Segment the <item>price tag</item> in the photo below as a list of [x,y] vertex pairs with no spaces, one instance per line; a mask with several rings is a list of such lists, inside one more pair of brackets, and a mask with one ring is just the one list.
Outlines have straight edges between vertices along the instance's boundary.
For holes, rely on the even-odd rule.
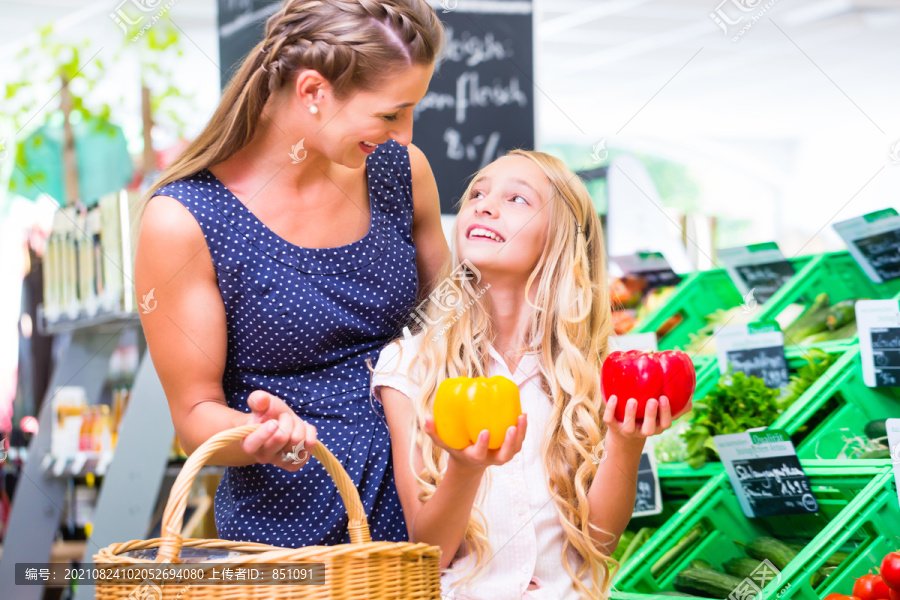
[[725,435],[714,436],[714,442],[744,514],[750,518],[789,514],[816,513],[819,508],[808,479],[801,466],[794,447],[787,433],[781,430],[765,430]]
[[718,251],[719,258],[733,282],[745,299],[745,304],[757,303],[762,304],[774,295],[795,273],[793,266],[785,258],[775,242],[722,249]]
[[890,300],[860,300],[855,305],[864,383],[870,387],[900,387],[900,302],[895,299]]
[[632,516],[636,517],[653,515],[662,513],[662,503],[659,478],[652,449],[653,439],[649,438],[646,443],[640,459],[637,482],[637,490],[634,508]]
[[890,455],[894,473],[898,495],[898,500],[900,500],[900,418],[892,418],[886,420],[886,426],[888,437],[888,443],[890,450]]
[[727,325],[719,329],[716,338],[718,365],[721,374],[725,374],[730,368],[734,371],[762,378],[766,386],[773,389],[784,388],[790,382],[784,351],[784,339],[777,323],[772,321],[757,324]]
[[833,224],[834,229],[844,240],[848,247],[849,252],[872,281],[879,283],[900,277],[900,217],[895,209],[889,208]]
[[655,332],[647,333],[632,333],[619,336],[610,336],[610,342],[609,343],[611,351],[628,351],[632,350],[647,351],[658,351],[658,340]]
[[664,286],[676,286],[682,279],[673,271],[661,252],[640,252],[634,254],[612,257],[611,259],[622,271],[626,275],[638,275],[645,280],[647,290]]

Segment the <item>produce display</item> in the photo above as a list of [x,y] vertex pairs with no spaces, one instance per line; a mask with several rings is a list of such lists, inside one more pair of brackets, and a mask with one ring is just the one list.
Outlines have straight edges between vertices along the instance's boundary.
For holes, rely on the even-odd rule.
[[[613,330],[616,335],[623,335],[632,331],[640,319],[651,313],[664,304],[669,299],[676,288],[672,286],[649,287],[646,280],[638,275],[631,274],[623,277],[611,278],[610,283],[610,302],[613,310],[612,314]],[[662,327],[656,332],[660,337],[680,323],[680,317],[676,314]]]
[[[677,329],[659,347],[683,349],[698,365],[698,355],[715,356],[717,329],[726,324],[750,324],[776,319],[784,333],[789,381],[782,389],[768,389],[762,379],[737,372],[713,376],[711,369],[701,369],[692,410],[654,439],[665,514],[635,519],[623,535],[613,556],[622,566],[615,574],[613,600],[619,591],[633,598],[673,595],[715,598],[743,598],[738,591],[765,559],[788,576],[756,600],[817,598],[829,600],[900,600],[900,507],[891,468],[886,418],[900,418],[900,388],[869,388],[863,381],[855,315],[855,302],[867,298],[899,298],[896,283],[876,284],[867,279],[845,252],[809,257],[808,267],[765,308],[727,295],[722,275],[712,272],[687,276],[669,305],[661,305],[639,331],[652,331],[675,316]],[[747,519],[742,513],[725,472],[708,463],[718,461],[713,436],[774,427],[788,431],[819,502],[818,512],[806,515]],[[640,397],[644,388],[662,389],[646,354],[616,353],[602,371],[604,395]],[[687,505],[680,495],[686,482],[700,481]],[[806,462],[822,458],[838,461]]]
[[507,430],[511,426],[516,425],[518,416],[522,413],[518,388],[515,383],[503,376],[494,376],[489,378],[481,377],[471,378],[465,377],[449,378],[442,381],[437,390],[433,408],[436,432],[443,442],[452,448],[462,449],[477,442],[480,432],[486,429],[490,434],[489,449],[497,449],[502,446]]
[[842,301],[833,305],[829,305],[829,297],[827,293],[820,293],[815,300],[801,315],[783,330],[786,344],[797,345],[807,345],[849,338],[856,335],[857,329],[855,318],[855,299]]

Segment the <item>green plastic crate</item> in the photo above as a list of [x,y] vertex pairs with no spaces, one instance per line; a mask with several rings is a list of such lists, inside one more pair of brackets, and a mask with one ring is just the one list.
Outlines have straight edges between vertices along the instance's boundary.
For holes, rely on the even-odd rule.
[[[746,544],[759,536],[771,536],[806,545],[804,550],[785,568],[777,585],[770,583],[757,600],[774,599],[790,583],[787,592],[794,598],[817,598],[821,596],[808,585],[809,576],[836,550],[854,551],[846,562],[858,564],[858,557],[873,545],[872,538],[878,536],[877,530],[848,529],[847,524],[854,521],[861,504],[887,489],[893,490],[891,468],[882,464],[849,465],[847,461],[804,461],[803,465],[819,504],[820,511],[814,514],[777,516],[748,519],[743,513],[725,472],[713,477],[654,534],[615,575],[612,597],[622,600],[644,600],[671,591],[675,575],[696,558],[701,558],[720,568],[727,560],[747,555],[736,541]],[[655,577],[651,571],[652,566],[698,523],[705,529],[702,538]],[[894,527],[880,530],[900,533],[900,514],[895,493],[892,504],[883,498],[876,508],[886,509],[894,517],[883,525]],[[844,538],[837,544],[830,541],[839,528]],[[838,582],[837,578],[826,582],[829,587]],[[879,551],[882,545],[874,544]]]
[[[864,428],[868,421],[900,416],[900,388],[869,388],[863,381],[859,346],[848,347],[837,362],[796,402],[786,410],[774,427],[781,427],[790,433],[800,459],[836,459],[848,447],[846,440],[856,437],[865,439]],[[793,351],[793,356],[802,355],[802,351]]]
[[[661,350],[684,347],[690,340],[689,334],[695,333],[707,325],[707,316],[720,309],[730,309],[741,305],[743,299],[724,268],[691,273],[685,277],[665,304],[641,320],[634,329],[635,332],[655,332],[671,317],[680,313],[683,320],[668,333],[660,338],[658,344]],[[804,256],[789,260],[798,274],[784,285],[788,287],[815,256]]]
[[[775,320],[791,303],[799,303],[807,308],[819,293],[827,293],[831,304],[850,299],[887,299],[900,295],[900,279],[890,281],[879,284],[873,282],[859,266],[854,258],[846,251],[816,255],[764,304],[758,320]],[[837,340],[816,346],[845,345],[857,342],[858,335],[844,340]],[[785,338],[785,345],[793,345],[791,340]]]
[[[804,410],[804,407],[822,406],[817,400],[818,391],[828,387],[829,382],[839,379],[840,375],[852,359],[846,355],[853,352],[846,347],[830,345],[821,347],[824,352],[840,356],[819,379],[768,427],[774,429],[783,429],[790,433],[796,445],[804,434],[800,429],[811,417],[826,418],[822,415],[816,415],[816,409]],[[703,398],[718,382],[721,374],[714,359],[710,366],[698,375],[697,386],[694,396],[695,401]],[[806,363],[805,356],[809,349],[796,348],[786,350],[785,355],[788,365],[789,372],[793,372]],[[688,473],[695,470],[685,462],[674,462],[660,464],[660,473]],[[798,448],[798,457],[803,458],[837,458],[836,452],[833,456],[818,456],[808,453],[801,453]],[[720,463],[709,463],[703,469],[715,464],[721,469]],[[896,414],[900,415],[900,403],[896,408]],[[860,433],[868,419],[859,428]]]

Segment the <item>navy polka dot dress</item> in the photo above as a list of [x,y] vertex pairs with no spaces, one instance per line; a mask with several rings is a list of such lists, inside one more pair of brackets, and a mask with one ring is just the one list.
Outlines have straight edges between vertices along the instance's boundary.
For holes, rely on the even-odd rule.
[[[357,487],[366,511],[373,540],[407,541],[407,530],[394,484],[389,435],[378,403],[369,402],[369,373],[365,361],[376,362],[381,348],[397,336],[415,304],[418,282],[412,234],[411,171],[407,149],[391,140],[369,155],[366,162],[371,210],[370,228],[364,238],[348,245],[321,249],[300,248],[281,238],[263,224],[208,169],[163,187],[153,194],[171,196],[188,208],[202,228],[214,265],[227,316],[228,346],[223,385],[229,407],[250,413],[246,398],[254,390],[266,390],[287,402],[301,418],[317,427],[319,440],[339,459]],[[313,459],[295,474],[269,464],[227,468],[214,500],[216,524],[220,538],[290,547],[348,543],[347,515],[334,483],[319,462]]]

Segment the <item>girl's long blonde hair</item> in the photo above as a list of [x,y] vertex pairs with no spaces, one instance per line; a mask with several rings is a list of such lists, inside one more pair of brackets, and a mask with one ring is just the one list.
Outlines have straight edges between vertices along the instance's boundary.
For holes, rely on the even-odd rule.
[[315,69],[333,86],[335,97],[343,100],[356,91],[377,89],[401,67],[432,64],[441,52],[443,41],[443,26],[426,0],[285,0],[283,7],[267,20],[264,38],[250,51],[225,89],[217,109],[204,129],[146,191],[136,204],[134,228],[138,226],[146,204],[157,189],[223,161],[245,146],[255,135],[267,99],[304,69]]
[[[610,579],[609,557],[599,550],[592,535],[615,537],[590,525],[587,493],[595,474],[606,431],[601,417],[605,405],[600,388],[601,361],[606,357],[611,320],[602,229],[590,196],[582,181],[557,158],[541,152],[513,150],[508,155],[525,157],[539,166],[552,184],[553,197],[548,199],[549,220],[548,241],[526,285],[526,299],[535,311],[526,342],[531,351],[538,351],[542,387],[554,406],[546,432],[533,431],[528,435],[543,435],[542,453],[550,492],[564,528],[565,538],[562,561],[578,593],[586,599],[608,594]],[[423,343],[408,373],[418,382],[412,440],[423,450],[424,471],[416,473],[422,502],[431,497],[446,471],[447,453],[435,446],[423,429],[425,416],[431,414],[437,386],[444,378],[487,376],[488,346],[495,338],[486,304],[477,302],[483,293],[472,271],[460,264],[455,243],[457,230],[454,224],[451,261],[445,265],[438,279],[439,283],[411,328],[422,334]],[[464,546],[473,561],[467,581],[474,577],[489,550],[483,515],[476,504],[465,535]],[[466,206],[478,174],[474,175],[462,199],[461,208]],[[585,560],[581,565],[570,564],[569,551],[573,549]],[[589,571],[594,589],[587,589],[581,578]],[[532,286],[537,286],[534,305],[529,299]],[[446,310],[450,303],[456,310]]]

